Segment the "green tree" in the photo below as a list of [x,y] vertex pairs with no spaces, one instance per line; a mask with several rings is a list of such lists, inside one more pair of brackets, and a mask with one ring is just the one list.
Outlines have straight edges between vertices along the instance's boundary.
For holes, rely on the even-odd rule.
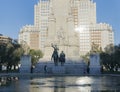
[[29,52],[29,53],[31,56],[32,65],[35,65],[39,60],[39,59],[43,57],[43,54],[41,50],[35,50],[31,49]]
[[116,72],[118,69],[119,67],[120,69],[120,43],[119,45],[114,47],[115,49],[114,53],[114,57]]
[[112,71],[116,70],[117,71],[120,66],[120,45],[112,47],[114,46],[110,45],[107,47],[106,46],[105,52],[103,52],[100,54],[102,66],[103,64],[107,70]]
[[2,69],[2,64],[4,64],[5,55],[6,53],[5,52],[6,48],[6,44],[0,44],[0,72]]
[[23,55],[24,51],[22,47],[18,44],[14,44],[14,51],[12,53],[12,57],[13,55],[11,64],[14,65],[14,69],[15,67],[16,66],[20,63],[20,57]]
[[90,57],[90,53],[88,53],[85,55],[80,57],[85,61],[85,62],[89,67],[90,62],[90,58],[88,57]]
[[7,54],[5,52],[6,48],[6,44],[0,44],[0,62],[1,64],[4,63],[5,54]]
[[6,64],[7,66],[7,70],[11,70],[12,66],[14,65],[15,66],[19,63],[21,55],[23,54],[23,50],[21,46],[17,43],[13,43],[7,42],[9,43],[1,43],[0,46],[0,63],[1,65]]
[[104,52],[100,54],[101,62],[102,66],[103,64],[108,71],[110,68],[109,62],[110,60],[110,55]]
[[12,64],[13,60],[14,55],[13,57],[13,55],[14,47],[12,43],[7,43],[6,48],[6,52],[5,50],[6,56],[5,54],[6,57],[4,62],[7,64],[7,70],[11,70],[13,62]]
[[115,48],[114,50],[115,46],[112,44],[110,44],[105,47],[105,52],[109,54],[115,53],[114,52]]

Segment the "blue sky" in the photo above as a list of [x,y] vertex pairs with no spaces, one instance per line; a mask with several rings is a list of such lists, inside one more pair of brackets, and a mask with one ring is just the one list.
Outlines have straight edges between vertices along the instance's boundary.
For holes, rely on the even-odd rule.
[[[34,5],[40,0],[0,0],[0,33],[2,34],[13,38],[16,39],[18,38],[18,34],[21,27],[27,24],[33,24],[34,20]],[[94,0],[92,1],[96,2],[97,6],[97,20],[99,24],[101,22],[110,24],[113,28],[115,34],[114,35],[115,40],[115,44],[120,44],[120,38],[119,40],[120,32],[120,7],[119,3],[120,5],[120,0]]]

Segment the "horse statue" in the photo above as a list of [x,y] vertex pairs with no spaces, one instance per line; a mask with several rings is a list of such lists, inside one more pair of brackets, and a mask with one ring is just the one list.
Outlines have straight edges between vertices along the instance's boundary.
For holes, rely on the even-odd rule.
[[52,43],[52,46],[54,49],[51,59],[52,60],[53,58],[55,66],[57,66],[59,61],[58,51],[59,49],[58,50],[57,45],[53,45]]

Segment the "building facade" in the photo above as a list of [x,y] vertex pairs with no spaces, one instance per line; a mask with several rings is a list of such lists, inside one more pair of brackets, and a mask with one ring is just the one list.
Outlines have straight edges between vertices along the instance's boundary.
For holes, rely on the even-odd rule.
[[38,50],[41,48],[39,47],[41,43],[40,42],[40,38],[39,40],[40,36],[40,32],[37,27],[35,27],[31,25],[27,25],[23,27],[19,33],[19,40],[18,40],[20,44],[21,44],[27,47],[28,48]]
[[[51,36],[54,34],[58,35],[57,34],[57,32],[55,33],[51,32],[53,31],[49,28],[54,28],[54,22],[56,26],[55,29],[56,30],[65,30],[67,31],[73,27],[75,29],[72,31],[76,31],[79,32],[79,52],[81,56],[84,55],[90,51],[92,47],[92,43],[94,43],[98,45],[104,50],[105,47],[110,44],[114,44],[114,33],[111,26],[109,24],[103,23],[97,23],[96,12],[96,3],[91,0],[40,0],[36,6],[35,4],[34,11],[34,16],[35,14],[34,21],[34,25],[29,25],[24,27],[20,30],[19,37],[19,43],[22,43],[24,40],[30,48],[35,49],[41,49],[44,53],[45,51],[45,45],[48,38],[48,34],[51,33],[53,33]],[[70,16],[72,21],[71,24],[73,26],[69,27],[65,24],[69,23],[66,21],[70,20]],[[65,19],[68,18],[67,20]],[[51,26],[53,27],[48,27]],[[52,24],[53,22],[53,26]],[[64,17],[65,16],[67,17]],[[50,37],[49,38],[50,40]]]
[[0,35],[0,44],[5,44],[10,42],[11,43],[12,42],[12,38],[5,36],[1,34]]

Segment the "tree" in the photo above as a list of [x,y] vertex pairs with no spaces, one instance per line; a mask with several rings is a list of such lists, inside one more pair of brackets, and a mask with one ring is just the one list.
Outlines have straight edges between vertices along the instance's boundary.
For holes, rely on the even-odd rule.
[[32,62],[32,65],[35,65],[39,60],[39,59],[43,57],[43,54],[41,50],[35,50],[31,49],[29,52],[29,53],[31,56],[32,61],[31,59]]
[[90,57],[90,53],[85,54],[87,55],[81,56],[84,61],[85,61],[88,66],[89,66],[90,62],[90,58],[88,57]]
[[120,43],[119,45],[114,47],[115,49],[114,54],[115,66],[116,72],[120,66]]
[[114,47],[116,47],[112,44],[110,44],[105,47],[105,52],[109,54],[115,53],[114,52]]
[[103,64],[107,70],[110,70],[110,62],[111,58],[110,60],[110,55],[107,53],[104,52],[100,54],[101,62],[102,66]]
[[20,57],[23,55],[24,51],[21,46],[22,45],[16,44],[14,44],[14,51],[12,52],[13,56],[12,60],[14,60],[10,63],[12,63],[13,66],[14,64],[14,69],[16,65],[17,66],[18,65],[20,61]]
[[4,44],[0,44],[0,72],[2,69],[2,64],[4,63],[5,55],[6,45]]
[[11,70],[12,66],[12,64],[14,56],[13,55],[14,47],[12,43],[7,43],[6,46],[6,52],[5,53],[7,54],[5,55],[6,57],[4,62],[7,64],[7,70]]
[[120,66],[120,45],[112,47],[114,46],[110,45],[107,47],[106,46],[106,51],[101,53],[100,56],[101,57],[101,61],[102,65],[104,65],[107,70],[112,71],[116,70],[117,71]]
[[7,42],[9,43],[1,43],[0,46],[0,62],[2,66],[3,64],[7,65],[7,70],[11,70],[12,66],[14,65],[15,66],[19,63],[21,55],[23,54],[23,50],[21,46],[17,43]]

